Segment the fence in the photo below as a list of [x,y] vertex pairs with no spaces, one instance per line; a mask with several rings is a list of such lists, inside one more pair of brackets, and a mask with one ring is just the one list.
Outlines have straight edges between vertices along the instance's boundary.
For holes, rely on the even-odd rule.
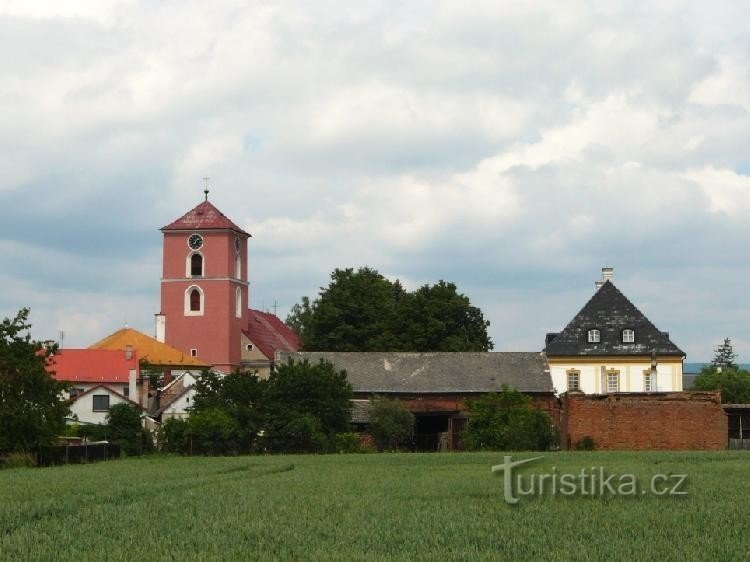
[[39,448],[36,453],[37,466],[46,466],[66,464],[80,464],[92,462],[106,461],[120,457],[120,446],[116,444],[106,443],[95,443],[93,444],[71,445],[52,446]]
[[750,439],[740,439],[731,438],[729,441],[729,450],[750,450]]

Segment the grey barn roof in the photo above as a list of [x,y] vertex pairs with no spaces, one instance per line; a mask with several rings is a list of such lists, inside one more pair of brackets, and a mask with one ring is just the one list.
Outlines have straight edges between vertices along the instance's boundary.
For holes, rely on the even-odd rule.
[[[685,356],[684,352],[671,341],[667,333],[659,331],[643,313],[608,280],[599,289],[560,334],[548,334],[545,352],[548,357],[563,356],[650,355],[653,351],[660,355]],[[597,343],[588,343],[588,331],[592,329],[599,329],[601,341]],[[632,329],[635,333],[635,341],[631,343],[623,343],[622,331],[626,329]]]
[[397,352],[282,352],[277,355],[277,364],[284,364],[290,359],[297,361],[308,360],[313,363],[324,359],[334,364],[336,370],[345,370],[355,393],[475,393],[501,391],[503,385],[525,392],[552,392],[553,388],[548,366],[543,355],[538,352],[495,352],[419,353]]

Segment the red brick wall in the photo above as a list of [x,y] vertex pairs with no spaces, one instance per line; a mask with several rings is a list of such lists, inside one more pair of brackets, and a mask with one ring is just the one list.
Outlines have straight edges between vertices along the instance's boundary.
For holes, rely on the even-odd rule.
[[660,449],[685,450],[693,449],[716,450],[726,449],[728,440],[727,418],[721,405],[719,392],[683,392],[646,394],[635,393],[604,395],[564,394],[561,400],[561,448],[574,448],[576,443],[587,436],[592,438],[597,449],[630,449],[637,450]]

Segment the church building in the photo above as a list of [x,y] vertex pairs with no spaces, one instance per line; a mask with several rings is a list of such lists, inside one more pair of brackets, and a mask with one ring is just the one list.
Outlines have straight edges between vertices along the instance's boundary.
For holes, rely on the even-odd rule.
[[215,370],[228,373],[240,368],[251,368],[266,375],[276,351],[297,351],[300,345],[296,334],[281,321],[264,323],[265,328],[274,332],[273,337],[267,337],[275,343],[269,357],[258,357],[249,335],[257,332],[256,311],[249,311],[248,242],[251,235],[231,221],[208,200],[208,189],[204,201],[178,219],[163,227],[163,273],[161,281],[161,311],[156,316],[156,339],[212,365]]

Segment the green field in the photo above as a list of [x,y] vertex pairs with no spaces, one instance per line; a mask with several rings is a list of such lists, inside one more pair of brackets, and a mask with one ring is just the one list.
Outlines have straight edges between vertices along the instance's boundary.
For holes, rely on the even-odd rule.
[[384,560],[612,559],[645,560],[746,559],[750,550],[750,521],[746,502],[750,495],[750,455],[739,452],[700,453],[550,453],[524,470],[524,474],[556,471],[578,473],[583,467],[604,466],[611,473],[634,473],[649,483],[653,473],[688,473],[687,497],[657,497],[649,494],[624,497],[559,496],[525,497],[514,507],[503,500],[503,477],[491,474],[491,466],[503,462],[503,454],[393,454],[208,458],[143,458],[80,466],[0,471],[0,557],[5,560]]

